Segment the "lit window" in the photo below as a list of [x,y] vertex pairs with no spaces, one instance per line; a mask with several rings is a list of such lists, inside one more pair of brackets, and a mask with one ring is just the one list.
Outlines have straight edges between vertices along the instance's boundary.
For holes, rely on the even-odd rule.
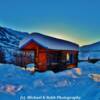
[[70,59],[70,54],[68,52],[66,55],[66,60],[69,61]]

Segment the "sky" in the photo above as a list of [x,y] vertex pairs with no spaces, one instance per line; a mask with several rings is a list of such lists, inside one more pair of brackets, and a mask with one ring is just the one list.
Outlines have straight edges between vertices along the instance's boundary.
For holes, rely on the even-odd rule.
[[78,43],[79,45],[83,45],[90,44],[97,41],[100,41],[100,0],[0,0],[0,26],[6,27],[20,31],[29,32],[29,33],[34,32],[39,32],[48,35],[67,40]]

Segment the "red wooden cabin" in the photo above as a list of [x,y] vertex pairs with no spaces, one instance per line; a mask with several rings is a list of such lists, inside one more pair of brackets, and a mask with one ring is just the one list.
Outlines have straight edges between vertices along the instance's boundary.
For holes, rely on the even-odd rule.
[[34,57],[33,61],[38,69],[40,70],[38,71],[54,70],[54,71],[61,70],[68,68],[72,68],[77,66],[78,60],[78,52],[79,46],[77,44],[67,41],[44,35],[35,32],[35,33],[30,34],[29,36],[25,38],[20,42],[19,49],[24,52],[27,53],[29,53],[34,51]]

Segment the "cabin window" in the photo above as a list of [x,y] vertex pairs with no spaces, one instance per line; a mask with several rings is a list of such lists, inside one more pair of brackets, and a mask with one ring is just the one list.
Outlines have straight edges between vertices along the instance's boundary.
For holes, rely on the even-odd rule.
[[[50,53],[50,54],[48,54],[48,64],[55,64],[56,65],[56,64],[66,64],[66,61],[69,60],[69,55],[67,55],[67,57],[66,57],[66,54],[58,52],[58,53]],[[67,59],[66,59],[67,58]]]
[[30,54],[31,57],[34,58],[34,52],[31,51]]
[[63,53],[60,52],[56,53],[49,53],[48,56],[48,64],[56,64],[54,65],[59,64],[65,64],[63,65],[74,63],[75,61],[74,62],[75,58],[75,57],[73,53]]
[[24,52],[24,56],[27,60],[28,63],[34,63],[34,51],[26,51],[28,52]]
[[66,55],[66,61],[70,61],[70,54],[68,52]]
[[57,64],[60,62],[60,57],[59,53],[49,53],[48,56],[48,64],[56,65]]
[[60,63],[61,63],[65,64],[70,63],[70,53],[61,53],[61,54],[60,58],[61,56]]
[[66,55],[63,53],[61,53],[60,56],[60,63],[66,63]]
[[30,59],[31,63],[34,63],[34,58],[35,60],[34,56],[34,52],[31,52],[30,55]]

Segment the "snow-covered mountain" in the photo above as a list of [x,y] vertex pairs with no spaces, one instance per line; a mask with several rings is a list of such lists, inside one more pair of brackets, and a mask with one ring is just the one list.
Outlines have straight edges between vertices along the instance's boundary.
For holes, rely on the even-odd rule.
[[11,49],[15,48],[14,49],[18,48],[19,42],[20,40],[24,38],[24,37],[28,35],[29,34],[25,32],[21,32],[13,30],[8,28],[0,27],[0,47],[4,49],[4,48],[8,48],[9,49],[10,48]]
[[4,62],[8,62],[6,63],[11,62],[13,61],[11,60],[14,60],[13,56],[13,52],[17,51],[17,48],[18,50],[20,40],[21,40],[29,34],[25,32],[21,32],[13,30],[8,28],[0,27],[0,49],[3,51],[4,55],[4,60],[3,58]]
[[89,45],[87,45],[80,47],[80,51],[98,51],[99,50],[100,52],[100,41]]
[[80,47],[79,58],[81,60],[95,59],[100,59],[100,41],[89,45],[87,45]]

